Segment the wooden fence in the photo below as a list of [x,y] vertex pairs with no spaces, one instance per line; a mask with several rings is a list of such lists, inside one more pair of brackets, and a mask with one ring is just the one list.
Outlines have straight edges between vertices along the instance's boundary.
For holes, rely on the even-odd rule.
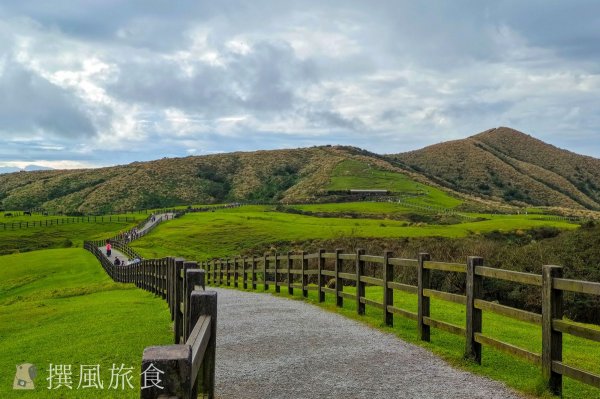
[[4,222],[0,223],[0,230],[11,230],[36,227],[44,227],[55,226],[64,224],[85,223],[99,223],[122,222],[130,222],[136,220],[132,217],[126,216],[87,216],[83,217],[68,217],[55,219],[51,219],[32,221],[21,221],[8,223]]
[[[192,399],[202,393],[203,397],[214,398],[216,333],[217,313],[217,296],[215,292],[204,291],[205,283],[205,271],[198,268],[198,264],[179,258],[148,259],[125,266],[115,266],[99,248],[105,242],[101,241],[85,241],[84,248],[95,255],[108,275],[115,281],[125,283],[132,283],[141,288],[165,299],[169,307],[171,318],[174,323],[174,345],[149,347],[144,350],[142,361],[141,392],[141,399],[171,398]],[[144,379],[144,371],[157,369],[164,373],[159,384],[149,386]]]
[[[113,237],[109,238],[110,242],[115,242],[119,241],[126,245],[127,243],[144,236],[151,232],[154,228],[163,221],[170,219],[168,214],[157,216],[150,216],[139,223],[134,227],[126,231],[127,232],[122,232]],[[154,224],[150,225],[148,228],[144,228],[146,224],[150,221],[152,217],[156,217]],[[122,252],[133,251],[131,248],[128,247]],[[171,219],[175,217],[174,213],[171,217]],[[141,260],[142,258],[136,254]]]
[[[391,326],[396,315],[417,321],[419,338],[429,342],[431,327],[465,337],[465,356],[481,364],[481,347],[485,345],[541,366],[543,377],[549,389],[556,394],[562,394],[562,375],[600,388],[600,376],[562,363],[562,338],[564,333],[600,342],[600,331],[563,319],[563,291],[594,295],[600,295],[600,283],[566,279],[562,278],[562,268],[558,266],[544,265],[542,275],[492,268],[483,266],[483,258],[470,256],[465,264],[432,261],[428,253],[420,253],[417,259],[394,258],[387,250],[382,256],[367,255],[362,249],[352,253],[344,253],[341,249],[331,253],[321,249],[318,253],[291,253],[209,260],[199,264],[207,271],[207,283],[215,285],[224,285],[238,287],[241,281],[243,288],[256,290],[259,284],[267,291],[272,284],[278,293],[283,285],[291,295],[298,288],[306,298],[309,290],[317,290],[319,303],[325,301],[325,295],[333,295],[339,308],[343,305],[345,300],[354,301],[358,314],[365,314],[366,305],[382,310],[384,323]],[[489,312],[541,326],[542,332],[542,353],[535,353],[484,334],[482,312]],[[540,287],[542,295],[542,314],[534,313],[484,300],[482,289],[484,278],[501,280]],[[461,326],[432,318],[430,314],[430,297],[461,304],[466,307],[466,322]],[[464,274],[466,288],[463,295],[431,289],[431,270]],[[394,306],[394,294],[398,290],[418,295],[418,309],[416,313]],[[417,271],[417,285],[410,285],[394,281],[397,268],[411,268]],[[375,301],[365,296],[365,286],[382,287],[383,301]],[[381,279],[365,273],[366,265],[380,269]],[[344,285],[355,285],[355,292],[344,291]]]

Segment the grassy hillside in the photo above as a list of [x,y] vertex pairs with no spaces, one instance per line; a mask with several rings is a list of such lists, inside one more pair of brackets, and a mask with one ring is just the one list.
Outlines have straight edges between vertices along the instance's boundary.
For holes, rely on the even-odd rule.
[[[0,255],[44,249],[57,248],[82,247],[84,240],[91,240],[102,239],[113,236],[122,231],[129,229],[145,218],[145,214],[128,214],[134,221],[126,222],[84,223],[62,224],[45,227],[34,227],[18,229],[0,230]],[[16,220],[28,221],[49,219],[47,220],[56,219],[56,217],[38,217],[34,216],[30,218],[26,216],[21,218],[4,218],[0,217],[0,222],[10,223]]]
[[[162,300],[129,284],[114,283],[99,265],[95,257],[82,249],[55,249],[0,257],[0,338],[2,355],[0,359],[0,397],[5,398],[135,398],[139,397],[139,379],[141,355],[145,346],[170,344],[172,340],[169,311]],[[47,389],[48,368],[50,364],[72,364],[74,385],[72,390],[64,388],[53,391]],[[31,363],[37,366],[36,391],[12,391],[12,385],[16,364]],[[81,365],[93,365],[100,364],[105,389],[76,389]],[[108,388],[112,363],[132,368],[132,384],[136,389],[122,391]]]
[[600,160],[560,149],[517,131],[507,128],[499,127],[465,139],[438,144],[419,150],[389,157],[418,172],[428,176],[445,186],[462,192],[475,193],[481,196],[513,203],[574,208],[600,209]]
[[328,187],[346,187],[338,174],[343,172],[343,162],[353,162],[357,165],[369,165],[370,171],[380,176],[376,187],[390,187],[394,189],[418,188],[440,195],[437,190],[415,182],[408,177],[399,173],[403,171],[374,155],[354,148],[326,146],[300,149],[221,154],[196,157],[165,159],[145,163],[135,162],[128,165],[88,170],[22,172],[0,175],[0,205],[6,209],[27,209],[39,206],[51,211],[103,213],[138,208],[151,208],[196,203],[205,203],[240,200],[249,201],[278,201],[289,202],[317,200]]
[[152,233],[132,243],[133,247],[147,257],[161,257],[177,254],[188,259],[202,260],[214,256],[226,256],[238,253],[245,249],[284,241],[289,242],[342,237],[385,237],[390,238],[413,237],[462,237],[472,234],[500,230],[506,231],[544,226],[552,226],[568,229],[576,229],[577,225],[559,221],[547,221],[533,215],[499,215],[493,219],[480,221],[471,221],[449,225],[425,224],[410,224],[405,221],[373,219],[352,219],[337,217],[323,218],[277,212],[271,206],[246,206],[244,207],[197,214],[188,214],[181,218],[158,226]]
[[[434,207],[452,208],[462,205],[464,209],[493,208],[503,204],[559,207],[584,210],[589,209],[600,210],[600,160],[565,151],[508,128],[496,128],[466,139],[439,144],[404,154],[382,156],[352,147],[328,146],[297,149],[232,153],[157,160],[113,167],[85,170],[41,171],[0,174],[0,208],[12,210],[41,207],[52,212],[106,213],[134,209],[233,201],[297,203],[302,202],[327,202],[345,200],[340,192],[352,189],[386,189],[416,205]],[[487,200],[474,201],[473,194]]]
[[446,192],[438,188],[420,183],[406,174],[398,173],[394,171],[381,169],[378,165],[373,165],[364,161],[353,159],[349,159],[338,163],[332,171],[329,185],[326,188],[333,191],[356,189],[380,189],[387,190],[406,198],[409,198],[411,202],[418,204],[424,204],[441,207],[450,208],[460,205],[462,201],[450,195]]

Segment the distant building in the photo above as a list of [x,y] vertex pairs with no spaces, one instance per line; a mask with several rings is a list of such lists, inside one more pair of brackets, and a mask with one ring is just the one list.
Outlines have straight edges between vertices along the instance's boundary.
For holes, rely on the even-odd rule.
[[358,194],[377,195],[385,195],[389,193],[389,190],[377,189],[351,189],[349,190],[350,194]]

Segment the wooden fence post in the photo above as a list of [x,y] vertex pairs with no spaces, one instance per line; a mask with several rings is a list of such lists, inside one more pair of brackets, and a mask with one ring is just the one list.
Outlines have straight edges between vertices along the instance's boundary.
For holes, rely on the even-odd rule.
[[213,277],[213,285],[218,285],[217,274],[217,266],[216,259],[213,258],[210,262],[212,263]]
[[269,264],[268,255],[266,252],[263,257],[263,287],[264,291],[268,291],[269,287],[267,275],[267,271]]
[[302,265],[301,263],[302,271],[302,296],[306,298],[307,296],[308,298],[308,288],[307,290],[308,282],[308,276],[306,272],[307,272],[308,266],[308,260],[306,257],[306,252],[302,250]]
[[360,259],[365,253],[365,249],[357,249],[356,252],[356,300],[357,313],[360,315],[365,315],[365,304],[361,302],[361,297],[365,297],[365,283],[361,281],[361,278],[364,274],[365,261]]
[[247,259],[246,257],[242,257],[242,275],[243,285],[243,289],[247,289],[248,287],[248,283],[247,264]]
[[183,285],[181,277],[181,273],[183,269],[184,265],[184,259],[180,258],[175,259],[174,282],[175,286],[174,321],[174,340],[175,344],[179,344],[182,336],[183,328],[183,314],[181,310],[181,305],[183,298]]
[[225,261],[226,263],[226,286],[231,286],[231,280],[230,263],[230,259],[228,258],[227,257]]
[[161,261],[160,276],[161,280],[161,294],[162,298],[166,300],[167,298],[167,270],[169,259],[164,257]]
[[430,289],[431,274],[429,269],[424,268],[424,263],[430,260],[430,255],[427,253],[418,253],[418,285],[417,289],[418,297],[418,315],[417,319],[418,325],[419,336],[421,340],[429,342],[430,340],[430,326],[424,323],[424,317],[430,317],[430,298],[423,295],[423,289]]
[[206,284],[209,285],[211,284],[211,272],[210,265],[208,261],[202,261],[200,265],[202,269],[204,269],[206,272]]
[[175,262],[175,258],[169,256],[168,260],[167,271],[167,289],[168,293],[167,297],[167,301],[169,305],[169,309],[171,314],[171,320],[174,321],[174,314],[175,292],[174,276]]
[[279,274],[278,270],[280,265],[280,261],[279,257],[277,253],[275,253],[274,270],[274,277],[275,291],[276,293],[280,293],[280,288],[278,274]]
[[239,287],[239,269],[238,267],[239,263],[239,259],[238,257],[234,257],[233,259],[234,275],[234,287],[237,288]]
[[343,261],[340,257],[340,254],[344,251],[341,249],[336,249],[335,252],[335,289],[336,303],[337,307],[343,307],[343,298],[340,293],[343,291],[343,285],[342,280],[339,275],[343,266]]
[[320,249],[318,252],[318,302],[324,302],[325,300],[325,293],[322,288],[323,288],[323,281],[324,281],[322,272],[324,268],[325,258],[324,260],[323,254],[325,251],[324,249]]
[[202,287],[204,283],[204,270],[198,269],[196,262],[185,262],[186,269],[185,272],[186,273],[185,282],[185,303],[184,307],[185,311],[184,322],[184,342],[187,340],[195,323],[192,323],[190,319],[190,298],[193,291],[199,291]]
[[288,251],[287,256],[287,285],[288,293],[289,295],[293,295],[293,289],[292,284],[293,280],[292,276],[294,275],[291,272],[293,265],[293,260],[291,259],[292,253],[293,252]]
[[152,260],[151,267],[151,292],[155,295],[159,294],[158,293],[157,265],[157,261],[156,260]]
[[211,321],[210,330],[211,332],[209,341],[205,353],[201,368],[197,377],[201,392],[207,395],[209,399],[214,399],[215,377],[216,333],[217,333],[217,292],[195,291],[191,293],[190,306],[191,316],[190,318],[192,322],[191,331],[201,316],[211,316]]
[[[167,346],[154,346],[145,348],[143,354],[142,360],[141,391],[140,395],[141,399],[155,399],[160,397],[186,399],[192,399],[191,395],[192,387],[190,376],[192,363],[192,351],[190,345],[171,345]],[[145,388],[144,373],[147,370],[153,370],[154,367],[165,374],[161,374],[160,388],[150,384]]]
[[256,270],[257,262],[256,258],[253,255],[252,257],[252,261],[251,268],[252,268],[251,272],[252,276],[252,290],[256,290],[257,288],[256,278],[257,278]]
[[542,268],[542,372],[544,380],[549,390],[554,394],[560,396],[562,393],[562,375],[552,370],[553,361],[562,362],[562,332],[554,330],[552,326],[552,320],[557,319],[561,320],[563,316],[563,292],[553,288],[553,278],[561,278],[563,274],[563,270],[561,266],[545,265]]
[[465,356],[481,365],[481,344],[475,341],[475,334],[482,332],[482,311],[474,306],[475,299],[481,298],[482,290],[482,277],[475,274],[475,267],[483,265],[483,258],[480,257],[470,256],[467,261],[466,280],[466,339]]
[[389,311],[389,307],[394,305],[394,300],[393,289],[388,286],[388,282],[393,282],[394,278],[394,268],[392,264],[390,264],[389,259],[391,256],[391,251],[384,251],[383,260],[383,278],[384,292],[383,299],[384,321],[387,326],[393,326],[393,313]]

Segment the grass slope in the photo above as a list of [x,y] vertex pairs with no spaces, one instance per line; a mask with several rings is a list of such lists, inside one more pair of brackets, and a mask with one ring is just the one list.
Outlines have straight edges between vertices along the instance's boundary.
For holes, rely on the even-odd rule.
[[[168,309],[162,300],[129,284],[120,284],[112,282],[92,255],[82,249],[54,249],[0,257],[0,398],[138,398],[141,355],[145,346],[171,344],[172,336]],[[74,385],[72,391],[64,388],[53,391],[47,389],[48,368],[50,364],[72,364]],[[13,391],[12,386],[16,365],[27,362],[37,365],[36,391]],[[79,366],[100,364],[105,390],[89,389],[76,389],[79,379]],[[132,383],[136,389],[120,390],[107,389],[110,382],[110,369],[113,364],[133,367]]]
[[548,221],[522,215],[509,215],[479,222],[469,222],[452,225],[437,225],[409,226],[406,222],[391,220],[333,218],[322,218],[276,212],[270,206],[245,206],[245,207],[195,214],[188,214],[181,218],[159,225],[153,232],[131,245],[147,257],[161,257],[175,254],[190,259],[203,260],[209,257],[234,255],[245,249],[276,242],[334,238],[346,236],[387,238],[436,236],[445,237],[461,237],[474,233],[501,230],[527,229],[542,226],[552,226],[568,229],[576,228],[577,225],[559,221]]
[[9,209],[27,209],[33,207],[42,207],[51,211],[70,211],[106,213],[111,210],[151,208],[187,204],[234,200],[251,200],[272,201],[287,197],[295,199],[309,198],[326,184],[329,172],[339,161],[354,156],[343,148],[327,147],[314,147],[303,149],[229,153],[181,158],[164,159],[148,162],[135,162],[128,165],[96,169],[24,172],[0,175],[0,206]]
[[138,215],[135,221],[127,222],[85,223],[62,224],[45,227],[34,227],[11,230],[0,230],[0,255],[43,249],[77,247],[82,247],[85,240],[91,240],[102,239],[113,236],[136,225],[139,221],[144,219],[147,215]]
[[418,204],[423,204],[448,208],[452,208],[460,205],[462,201],[451,196],[445,192],[437,188],[418,182],[404,174],[393,171],[380,169],[369,163],[353,159],[349,159],[338,163],[331,173],[330,183],[327,187],[327,190],[337,191],[355,189],[384,189],[411,198],[411,202]]
[[416,151],[390,156],[389,159],[394,159],[452,189],[493,199],[522,204],[575,208],[600,209],[600,160],[560,149],[510,128],[499,127],[465,139],[436,144]]

